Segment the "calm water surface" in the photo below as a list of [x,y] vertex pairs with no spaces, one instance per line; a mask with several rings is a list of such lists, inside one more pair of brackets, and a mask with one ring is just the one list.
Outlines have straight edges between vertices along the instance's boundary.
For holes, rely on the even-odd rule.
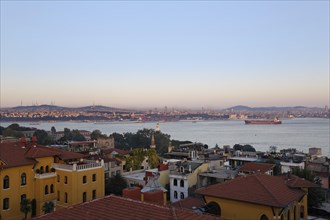
[[[298,118],[300,119],[282,120],[282,125],[245,125],[243,121],[201,121],[194,123],[186,121],[174,122],[168,122],[160,123],[161,132],[170,134],[172,139],[183,140],[189,140],[195,142],[201,142],[209,145],[210,149],[217,144],[220,146],[228,144],[232,146],[237,143],[244,144],[250,144],[258,150],[265,151],[272,145],[276,146],[280,149],[292,147],[307,152],[309,147],[321,147],[324,155],[330,156],[330,119],[304,118]],[[41,122],[37,125],[30,125],[30,123],[18,123],[22,126],[33,127],[49,131],[53,125],[57,131],[63,131],[64,128],[75,129],[80,129],[92,131],[97,129],[106,134],[110,134],[114,132],[120,133],[129,132],[135,132],[140,129],[147,128],[156,128],[156,122],[140,123],[129,122],[99,123],[94,123],[74,122]],[[4,128],[12,123],[0,123]]]

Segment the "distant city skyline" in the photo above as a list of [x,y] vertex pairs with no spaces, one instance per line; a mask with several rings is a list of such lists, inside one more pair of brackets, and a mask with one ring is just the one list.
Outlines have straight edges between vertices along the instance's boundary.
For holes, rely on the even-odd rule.
[[61,106],[74,107],[92,105],[101,105],[122,108],[152,108],[156,107],[203,108],[221,109],[237,105],[256,106],[294,106],[323,107],[329,103],[329,1],[206,1],[164,1],[158,2],[136,1],[52,1],[48,2],[34,1],[1,1],[1,86],[0,103],[1,107],[38,104],[55,104]]

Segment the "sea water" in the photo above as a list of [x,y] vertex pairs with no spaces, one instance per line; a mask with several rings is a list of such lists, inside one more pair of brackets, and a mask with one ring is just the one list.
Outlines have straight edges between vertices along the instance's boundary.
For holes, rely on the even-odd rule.
[[[260,151],[267,151],[270,146],[277,146],[278,150],[286,148],[294,148],[307,153],[310,147],[321,147],[323,155],[330,156],[330,120],[318,118],[297,118],[295,119],[282,120],[282,124],[278,125],[245,125],[244,121],[240,120],[212,121],[203,121],[193,122],[189,121],[167,122],[159,122],[161,131],[164,133],[171,135],[171,139],[182,140],[188,140],[194,142],[200,142],[206,144],[212,149],[217,143],[219,147],[224,145],[245,144],[250,144]],[[53,125],[57,131],[62,131],[66,128],[92,131],[99,130],[103,133],[108,135],[114,132],[120,133],[131,132],[135,132],[142,128],[155,129],[157,122],[136,123],[134,122],[115,122],[103,123],[83,122],[67,121],[65,122],[40,122],[36,125],[32,125],[28,122],[18,122],[21,126],[32,127],[49,131]],[[12,123],[0,122],[1,126],[6,127]]]

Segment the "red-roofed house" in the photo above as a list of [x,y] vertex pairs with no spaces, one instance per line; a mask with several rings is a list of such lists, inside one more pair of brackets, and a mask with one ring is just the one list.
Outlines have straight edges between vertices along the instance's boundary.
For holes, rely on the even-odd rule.
[[314,184],[292,175],[289,180],[287,176],[272,176],[259,173],[247,176],[240,177],[223,183],[213,185],[197,190],[197,193],[203,195],[208,207],[208,212],[231,219],[243,220],[248,219],[264,220],[271,219],[292,219],[297,220],[301,218],[307,220],[307,188],[314,187]]
[[25,216],[20,210],[20,200],[27,199],[31,200],[31,211],[28,216],[37,216],[43,213],[43,205],[47,202],[52,202],[57,210],[58,209],[65,207],[99,198],[104,196],[104,169],[103,162],[94,163],[91,161],[86,161],[83,154],[65,151],[61,149],[37,145],[34,138],[32,142],[27,142],[24,138],[20,141],[16,142],[0,143],[0,213],[1,219],[15,219],[20,220]]
[[250,162],[251,163],[246,163],[242,165],[239,169],[239,174],[246,174],[263,173],[269,175],[273,175],[273,170],[275,166],[275,164],[266,163],[262,163]]

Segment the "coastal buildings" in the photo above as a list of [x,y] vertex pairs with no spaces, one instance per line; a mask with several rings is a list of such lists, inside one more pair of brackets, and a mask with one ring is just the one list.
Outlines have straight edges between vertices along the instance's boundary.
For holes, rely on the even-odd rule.
[[31,211],[28,215],[32,217],[42,215],[44,204],[50,202],[54,205],[54,209],[58,209],[93,200],[104,196],[104,166],[103,161],[87,161],[82,154],[44,146],[36,144],[36,139],[33,137],[31,142],[27,142],[25,138],[21,138],[19,142],[0,143],[0,178],[1,182],[0,195],[1,219],[16,219],[20,220],[24,217],[24,213],[20,211],[20,204],[23,199],[27,199],[31,201]]

